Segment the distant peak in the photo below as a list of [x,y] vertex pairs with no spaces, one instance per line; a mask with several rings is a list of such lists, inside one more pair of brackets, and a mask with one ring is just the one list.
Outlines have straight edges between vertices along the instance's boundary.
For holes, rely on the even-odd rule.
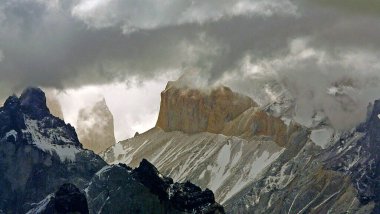
[[33,87],[29,87],[23,91],[19,99],[20,99],[20,103],[22,108],[33,116],[38,117],[43,117],[48,114],[50,114],[50,112],[46,104],[46,97],[44,92],[39,88]]

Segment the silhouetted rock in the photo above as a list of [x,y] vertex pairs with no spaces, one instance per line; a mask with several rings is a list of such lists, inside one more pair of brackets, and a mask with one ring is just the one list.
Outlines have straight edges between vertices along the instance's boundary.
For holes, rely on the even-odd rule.
[[42,201],[39,203],[32,209],[27,214],[50,214],[54,213],[61,214],[67,214],[71,213],[82,214],[88,214],[89,212],[86,197],[74,184],[66,183],[61,186],[57,192],[48,196]]
[[50,114],[50,112],[48,108],[47,109],[45,93],[40,89],[31,87],[32,88],[28,88],[23,91],[20,97],[21,108],[35,119],[41,119],[46,116]]

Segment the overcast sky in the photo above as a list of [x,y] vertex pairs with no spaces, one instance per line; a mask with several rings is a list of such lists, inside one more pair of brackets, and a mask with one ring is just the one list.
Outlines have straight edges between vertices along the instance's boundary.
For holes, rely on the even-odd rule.
[[[92,102],[100,96],[104,96],[115,118],[117,139],[129,136],[136,131],[142,131],[154,125],[159,105],[159,96],[167,81],[179,77],[183,72],[198,71],[196,85],[225,84],[252,97],[260,103],[265,103],[275,98],[276,91],[272,88],[274,82],[288,91],[296,99],[298,114],[308,117],[315,111],[323,111],[337,128],[348,128],[364,118],[367,103],[380,96],[379,80],[380,76],[380,39],[380,3],[375,0],[159,0],[1,0],[0,8],[0,97],[4,98],[10,94],[31,85],[58,89],[66,120],[75,121],[75,110]],[[335,86],[339,86],[345,96],[331,96]]]

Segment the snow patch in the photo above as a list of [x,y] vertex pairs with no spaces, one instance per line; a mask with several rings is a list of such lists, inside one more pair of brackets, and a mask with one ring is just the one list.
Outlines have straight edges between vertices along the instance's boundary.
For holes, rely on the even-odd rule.
[[102,175],[102,174],[108,171],[112,168],[112,165],[108,165],[110,166],[105,166],[97,172],[96,173],[95,175],[99,177],[100,179]]
[[235,184],[224,198],[224,200],[220,203],[224,203],[225,201],[233,196],[242,190],[249,184],[254,181],[255,178],[267,167],[272,163],[282,154],[285,149],[281,149],[283,150],[271,154],[267,151],[263,151],[260,155],[256,152],[254,153],[255,159],[251,164],[244,167],[243,170],[244,171],[242,175],[238,181]]
[[213,178],[211,182],[208,186],[209,186],[211,190],[215,191],[219,189],[222,185],[224,182],[224,180],[229,176],[225,176],[226,168],[229,162],[230,162],[231,148],[232,147],[231,143],[226,143],[220,150],[217,157],[216,162],[216,166],[213,166],[211,172],[212,178]]
[[39,131],[40,129],[38,123],[38,121],[25,118],[26,130],[23,130],[23,133],[30,133],[32,138],[32,142],[36,147],[45,152],[49,152],[52,155],[57,154],[62,162],[69,161],[74,163],[76,154],[80,152],[81,150],[73,145],[60,145],[52,144],[52,142],[59,140],[66,143],[72,143],[71,141],[61,136],[53,131],[49,132],[48,137],[43,136]]
[[331,141],[334,134],[334,132],[332,129],[328,128],[323,128],[321,129],[317,129],[312,131],[310,135],[310,139],[316,144],[320,146],[324,149],[327,148],[327,147]]
[[45,199],[44,198],[41,202],[33,204],[31,205],[36,205],[36,207],[28,211],[26,214],[33,214],[42,213],[46,208],[49,203],[53,197],[53,194],[48,195]]
[[285,117],[281,117],[281,119],[287,127],[288,126],[289,126],[292,120],[291,118]]
[[17,132],[14,130],[10,130],[12,131],[7,132],[5,136],[5,139],[8,139],[8,137],[13,136],[16,141],[17,139]]

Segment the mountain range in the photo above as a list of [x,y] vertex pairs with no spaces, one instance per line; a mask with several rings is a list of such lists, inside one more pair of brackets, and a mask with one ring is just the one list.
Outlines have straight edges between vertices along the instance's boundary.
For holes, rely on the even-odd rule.
[[136,167],[143,158],[153,163],[163,174],[171,176],[175,181],[182,182],[189,180],[203,188],[208,188],[215,192],[216,201],[224,205],[227,213],[380,213],[379,185],[380,165],[379,161],[380,121],[380,101],[376,101],[368,107],[368,118],[355,128],[343,131],[334,129],[322,112],[316,112],[311,121],[301,120],[294,113],[295,106],[284,91],[280,100],[261,107],[248,97],[234,92],[229,88],[222,86],[207,90],[190,88],[170,81],[161,95],[161,107],[156,126],[148,131],[114,145],[101,154],[105,161],[112,164],[123,163]]
[[[170,81],[161,95],[161,104],[156,126],[146,132],[112,145],[107,142],[88,140],[86,148],[80,141],[74,128],[58,117],[51,115],[45,94],[40,88],[26,88],[19,97],[14,95],[9,97],[0,109],[0,209],[1,213],[226,213],[380,213],[380,166],[379,162],[380,146],[380,99],[369,105],[366,120],[354,128],[345,131],[334,129],[322,112],[317,112],[307,126],[295,117],[291,99],[284,93],[280,100],[262,107],[249,97],[235,92],[224,86],[207,89],[196,89]],[[112,120],[112,116],[103,100],[90,109],[82,110],[83,117],[88,120],[99,115]],[[101,135],[102,130],[109,127],[108,121],[92,123],[99,139],[112,139]],[[87,148],[100,148],[95,153]]]

